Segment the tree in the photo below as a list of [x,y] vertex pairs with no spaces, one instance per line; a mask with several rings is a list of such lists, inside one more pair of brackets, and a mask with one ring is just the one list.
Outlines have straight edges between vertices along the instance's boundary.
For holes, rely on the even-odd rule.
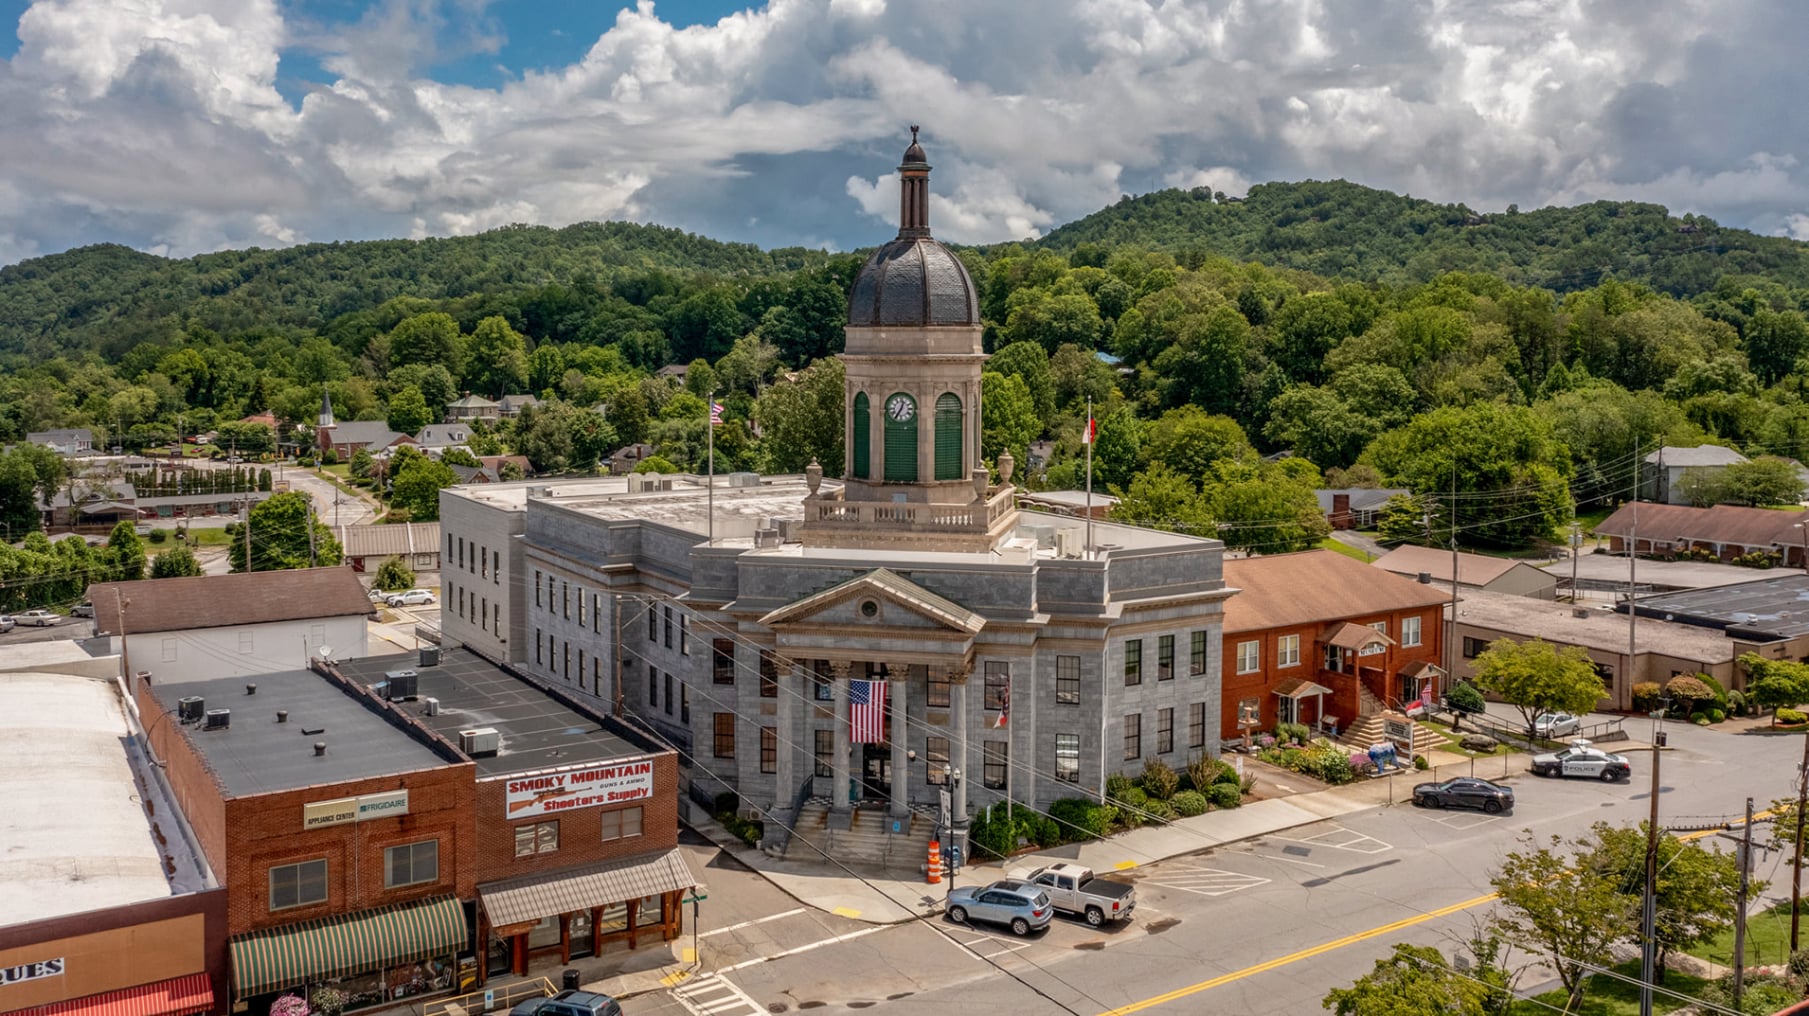
[[[274,495],[251,509],[247,523],[235,523],[228,526],[230,568],[232,572],[284,570],[310,567],[310,533],[312,537],[312,562],[320,566],[332,566],[342,563],[343,550],[327,525],[313,520],[311,499],[306,493],[294,491]],[[252,568],[246,566],[246,539],[243,527],[249,524]]]
[[146,552],[142,541],[137,533],[135,522],[123,519],[115,525],[109,536],[104,552],[107,571],[113,581],[136,581],[144,578],[146,566]]
[[396,508],[406,510],[411,521],[434,521],[438,519],[439,491],[457,483],[457,477],[451,468],[443,462],[423,456],[407,461],[396,473],[392,483],[391,503]]
[[1556,971],[1569,996],[1566,1011],[1575,1012],[1582,1000],[1591,967],[1607,967],[1613,962],[1612,945],[1632,933],[1637,925],[1638,902],[1621,894],[1618,882],[1588,862],[1592,845],[1574,841],[1568,852],[1560,853],[1565,842],[1554,835],[1544,847],[1529,833],[1522,838],[1522,849],[1510,852],[1500,869],[1490,879],[1502,905],[1497,923],[1518,948],[1543,955],[1546,963]]
[[1173,471],[1165,463],[1157,462],[1134,477],[1126,489],[1113,488],[1120,501],[1109,511],[1112,518],[1140,526],[1210,536],[1211,522],[1193,481]]
[[754,418],[760,424],[768,468],[779,473],[799,473],[813,460],[818,462],[829,476],[841,476],[844,456],[844,371],[841,359],[831,357],[818,360],[799,374],[795,381],[782,381],[767,388],[755,402]]
[[[1658,840],[1658,868],[1654,930],[1657,979],[1662,984],[1668,955],[1706,941],[1732,927],[1739,880],[1738,866],[1732,854],[1706,850],[1696,843],[1686,843],[1666,832]],[[1592,828],[1592,842],[1588,863],[1617,886],[1617,891],[1633,905],[1643,899],[1648,825],[1615,827],[1599,821]]]
[[674,474],[681,472],[680,467],[658,454],[645,457],[635,466],[632,472],[639,473]]
[[421,392],[413,387],[404,387],[393,396],[389,404],[387,420],[390,429],[405,434],[414,435],[434,420]]
[[455,378],[462,374],[462,342],[457,322],[446,313],[430,312],[402,319],[389,333],[389,360],[391,365],[400,367],[408,364],[443,364]]
[[1773,456],[1763,456],[1747,462],[1731,464],[1723,468],[1719,480],[1718,502],[1749,506],[1794,505],[1803,498],[1804,482],[1797,472],[1798,467],[1788,460]]
[[1217,536],[1228,548],[1257,553],[1284,553],[1311,548],[1331,533],[1329,523],[1319,508],[1313,486],[1300,481],[1280,465],[1240,463],[1223,460],[1216,462],[1202,492],[1206,512],[1217,524]]
[[41,530],[42,518],[38,505],[52,503],[68,475],[67,464],[55,451],[40,445],[21,443],[0,455],[0,525],[7,542],[15,542],[27,534]]
[[155,579],[198,576],[203,574],[203,570],[194,553],[186,543],[178,543],[151,559],[149,577]]
[[1782,660],[1768,660],[1755,653],[1749,652],[1741,655],[1737,661],[1747,672],[1747,700],[1760,708],[1768,708],[1773,711],[1772,724],[1776,723],[1775,711],[1780,708],[1790,708],[1809,701],[1809,664]]
[[1498,1016],[1505,1013],[1512,998],[1506,972],[1494,964],[1472,964],[1464,971],[1456,970],[1435,947],[1396,943],[1391,956],[1375,961],[1374,969],[1347,988],[1330,990],[1321,1003],[1339,1016]]
[[519,463],[511,460],[502,462],[498,472],[500,482],[513,482],[525,479],[524,471]]
[[996,463],[1005,451],[1011,452],[1019,470],[1028,469],[1028,445],[1042,431],[1043,426],[1030,391],[1021,377],[988,371],[982,374],[982,413],[981,456]]
[[1222,460],[1238,461],[1254,454],[1241,426],[1230,417],[1209,415],[1196,406],[1183,406],[1168,411],[1144,429],[1143,449],[1151,462],[1161,462],[1176,472],[1198,483],[1208,476],[1214,464]]
[[1578,646],[1557,647],[1538,638],[1521,643],[1504,637],[1493,642],[1474,660],[1475,682],[1479,690],[1494,694],[1515,708],[1523,717],[1530,735],[1537,715],[1548,712],[1585,713],[1593,709],[1603,694],[1602,681],[1586,651]]
[[1129,404],[1121,404],[1104,413],[1096,406],[1098,423],[1096,441],[1093,451],[1093,466],[1096,481],[1108,487],[1120,487],[1128,485],[1139,464],[1144,425]]
[[352,477],[360,479],[367,479],[372,475],[374,468],[374,459],[370,452],[364,447],[360,445],[353,453],[350,459],[349,470]]
[[470,338],[466,381],[475,390],[494,398],[521,390],[527,384],[528,358],[524,339],[502,316],[490,316],[479,321]]
[[1017,376],[1022,379],[1030,393],[1038,415],[1044,421],[1049,420],[1055,412],[1056,390],[1051,378],[1049,353],[1038,343],[1030,341],[1019,341],[1008,344],[993,354],[987,361],[987,369],[1000,374]]
[[527,457],[535,472],[548,473],[591,470],[602,456],[608,454],[617,438],[616,430],[597,414],[556,399],[539,406],[526,408],[516,421],[514,451]]
[[1705,683],[1693,675],[1679,675],[1671,679],[1665,686],[1665,693],[1669,699],[1678,704],[1680,713],[1685,716],[1689,716],[1712,705],[1717,698],[1716,692]]
[[1481,692],[1472,683],[1464,682],[1453,685],[1445,695],[1445,703],[1453,715],[1452,731],[1456,732],[1460,730],[1463,716],[1480,714],[1486,711],[1486,702]]
[[401,557],[390,557],[383,561],[374,577],[373,587],[384,592],[403,591],[415,586],[416,574]]

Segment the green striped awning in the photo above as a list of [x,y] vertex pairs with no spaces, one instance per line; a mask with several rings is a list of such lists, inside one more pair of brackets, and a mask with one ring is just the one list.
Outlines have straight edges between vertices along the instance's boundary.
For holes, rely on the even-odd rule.
[[230,944],[235,999],[371,971],[388,966],[456,953],[468,943],[468,929],[462,904],[455,897],[440,897],[416,903],[372,909],[344,916],[316,919],[284,927],[232,937]]

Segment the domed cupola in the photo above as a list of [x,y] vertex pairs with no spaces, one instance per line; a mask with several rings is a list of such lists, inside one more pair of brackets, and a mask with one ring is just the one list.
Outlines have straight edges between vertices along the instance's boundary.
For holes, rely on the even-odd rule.
[[931,167],[917,138],[918,127],[912,126],[912,141],[901,162],[901,227],[897,238],[877,249],[864,265],[851,290],[848,323],[854,327],[971,326],[981,323],[977,294],[969,273],[952,251],[931,237],[928,218],[928,179]]

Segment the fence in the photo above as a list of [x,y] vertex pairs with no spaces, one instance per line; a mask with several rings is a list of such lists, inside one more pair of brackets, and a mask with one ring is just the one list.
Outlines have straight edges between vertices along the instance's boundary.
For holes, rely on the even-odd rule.
[[550,981],[542,977],[493,987],[484,991],[468,993],[426,1004],[423,1009],[423,1016],[462,1016],[509,1010],[517,1002],[528,999],[549,997],[556,992]]
[[1597,742],[1609,743],[1629,739],[1623,728],[1624,719],[1618,717],[1582,726],[1576,733],[1557,739],[1530,736],[1525,725],[1486,714],[1464,714],[1463,723],[1500,741],[1525,750],[1544,750],[1565,747],[1571,740],[1582,738]]

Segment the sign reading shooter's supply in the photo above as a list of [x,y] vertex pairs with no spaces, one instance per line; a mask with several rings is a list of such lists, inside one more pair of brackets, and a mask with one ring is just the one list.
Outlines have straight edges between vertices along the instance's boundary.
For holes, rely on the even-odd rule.
[[619,804],[650,798],[653,792],[653,761],[643,760],[602,763],[510,779],[506,789],[508,819],[512,820],[578,809]]

